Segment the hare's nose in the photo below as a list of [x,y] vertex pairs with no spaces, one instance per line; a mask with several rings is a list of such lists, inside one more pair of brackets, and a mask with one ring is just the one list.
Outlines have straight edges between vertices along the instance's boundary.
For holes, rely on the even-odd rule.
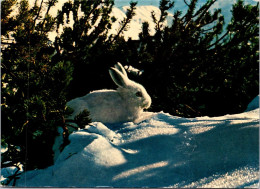
[[151,106],[151,101],[147,100],[146,102],[145,100],[144,107],[142,108],[147,109]]

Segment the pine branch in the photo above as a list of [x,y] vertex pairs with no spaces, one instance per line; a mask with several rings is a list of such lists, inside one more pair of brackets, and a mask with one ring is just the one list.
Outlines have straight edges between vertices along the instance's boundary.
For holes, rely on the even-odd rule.
[[[216,27],[214,26],[208,29],[204,29],[203,28],[202,33],[205,34],[209,31],[213,30],[215,28]],[[203,27],[203,26],[202,25],[202,27]]]
[[184,0],[184,3],[188,6],[190,5],[185,1],[187,0]]
[[204,11],[204,12],[209,10],[212,5],[217,1],[215,0],[211,0],[209,4],[208,2],[201,7],[196,13],[195,15],[194,13],[194,17],[195,17],[200,14],[201,14],[202,11]]
[[112,43],[116,40],[125,29],[126,27],[130,22],[132,18],[135,14],[134,10],[136,9],[137,2],[131,2],[130,5],[130,9],[127,9],[126,15],[127,17],[121,22],[122,26],[119,30],[117,34],[113,39],[111,42]]
[[216,45],[222,40],[229,34],[229,32],[228,30],[225,34],[214,43],[208,46],[207,45],[207,49],[209,49],[214,46]]
[[55,1],[57,0],[49,0],[48,3],[48,7],[43,20],[41,26],[41,32],[43,32],[43,28],[47,17],[49,13],[51,7],[55,5]]
[[161,34],[163,23],[166,19],[168,15],[167,11],[173,7],[174,6],[174,2],[170,2],[170,0],[161,0],[160,3],[160,4],[159,8],[161,13],[159,18],[157,21],[156,15],[154,11],[151,12],[151,16],[155,25],[156,36],[161,36]]
[[[93,6],[92,8],[87,15],[86,14],[84,18],[85,20],[84,25],[87,26],[85,25],[89,25],[88,22],[91,15],[96,11],[98,7],[102,2],[102,0],[98,0],[100,1],[95,1]],[[84,32],[87,33],[89,28],[89,27],[86,28],[85,26],[85,29],[81,31],[80,37],[79,41],[83,36]],[[76,23],[76,20],[73,21]]]
[[[33,31],[34,31],[36,25],[36,21],[39,17],[42,7],[43,3],[44,0],[42,0],[38,11],[36,16],[34,20]],[[35,9],[36,5],[37,0],[35,0],[35,3],[34,7]]]
[[102,0],[97,0],[99,1],[96,1],[92,9],[89,13],[89,14],[85,16],[86,22],[88,20],[91,14],[93,14],[93,12],[97,9],[100,4],[101,2],[102,4]]
[[199,0],[192,0],[190,4],[188,5],[188,9],[186,14],[182,17],[182,20],[186,19],[185,20],[184,22],[189,23],[190,21],[193,17],[193,13],[196,7],[197,1]]
[[103,9],[103,14],[100,16],[102,17],[99,23],[98,24],[89,36],[89,39],[90,37],[91,41],[95,41],[99,39],[97,38],[101,39],[100,35],[108,32],[108,31],[106,26],[108,25],[110,20],[109,19],[109,14],[111,13],[112,9],[112,4],[110,7],[104,8]]
[[217,0],[214,0],[210,1],[209,5],[208,2],[203,6],[195,13],[193,17],[195,17],[199,15],[200,15],[196,20],[196,22],[198,22],[203,18],[205,14],[216,1]]

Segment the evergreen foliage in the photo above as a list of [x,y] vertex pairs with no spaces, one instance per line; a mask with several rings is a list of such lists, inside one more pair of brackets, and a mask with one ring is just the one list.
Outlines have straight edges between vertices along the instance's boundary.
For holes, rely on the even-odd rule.
[[84,109],[84,110],[77,115],[76,115],[74,119],[75,119],[75,123],[78,123],[76,124],[80,127],[79,128],[83,129],[85,126],[86,125],[90,123],[91,121],[91,119],[89,117],[90,114],[88,110],[86,109]]
[[49,15],[49,8],[55,5],[56,0],[49,0],[45,7],[47,10],[43,12],[43,3],[39,6],[35,5],[30,9],[27,0],[23,0],[18,3],[18,14],[15,16],[10,16],[11,8],[16,2],[11,0],[6,0],[1,2],[3,13],[1,19],[3,31],[1,38],[5,45],[1,46],[2,54],[1,64],[2,80],[2,93],[1,97],[2,123],[2,146],[6,145],[9,150],[2,155],[2,168],[19,163],[24,165],[25,170],[40,168],[44,168],[52,163],[52,147],[57,131],[57,127],[62,125],[63,118],[66,112],[66,99],[67,87],[72,78],[73,67],[69,61],[56,61],[54,57],[55,51],[54,46],[51,45],[47,37],[48,32],[52,31],[55,19]]

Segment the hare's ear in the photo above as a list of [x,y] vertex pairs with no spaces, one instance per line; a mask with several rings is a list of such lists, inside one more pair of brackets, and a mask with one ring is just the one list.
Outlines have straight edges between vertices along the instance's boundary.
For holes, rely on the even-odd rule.
[[119,71],[116,69],[112,67],[109,69],[109,73],[111,77],[115,84],[119,86],[119,87],[123,87],[127,86],[128,80],[128,78]]
[[127,77],[127,74],[123,66],[122,66],[118,61],[116,65],[115,63],[115,68],[119,70],[121,73]]

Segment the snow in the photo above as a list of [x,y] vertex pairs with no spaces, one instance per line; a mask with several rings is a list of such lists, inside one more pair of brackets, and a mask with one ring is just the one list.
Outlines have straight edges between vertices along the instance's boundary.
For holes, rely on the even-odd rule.
[[[24,165],[20,164],[16,167],[17,166],[13,166],[4,168],[1,169],[1,175],[0,179],[1,183],[5,184],[6,185],[8,181],[8,177],[15,175],[18,175],[22,173],[23,171],[23,166]],[[13,183],[12,181],[11,184]]]
[[249,111],[259,108],[259,95],[255,97],[248,105],[246,111]]
[[88,125],[84,129],[73,132],[69,137],[70,143],[61,153],[56,160],[55,164],[45,169],[29,171],[22,174],[20,179],[16,180],[16,186],[21,187],[101,187],[172,187],[176,188],[185,187],[192,188],[196,187],[203,188],[224,188],[228,187],[235,188],[255,188],[259,187],[259,105],[257,100],[253,100],[250,106],[254,105],[258,107],[239,114],[228,115],[217,117],[209,117],[185,118],[173,116],[167,113],[161,112],[156,113],[148,112],[142,117],[138,123],[131,122],[115,124],[104,124],[100,122],[95,122]]

